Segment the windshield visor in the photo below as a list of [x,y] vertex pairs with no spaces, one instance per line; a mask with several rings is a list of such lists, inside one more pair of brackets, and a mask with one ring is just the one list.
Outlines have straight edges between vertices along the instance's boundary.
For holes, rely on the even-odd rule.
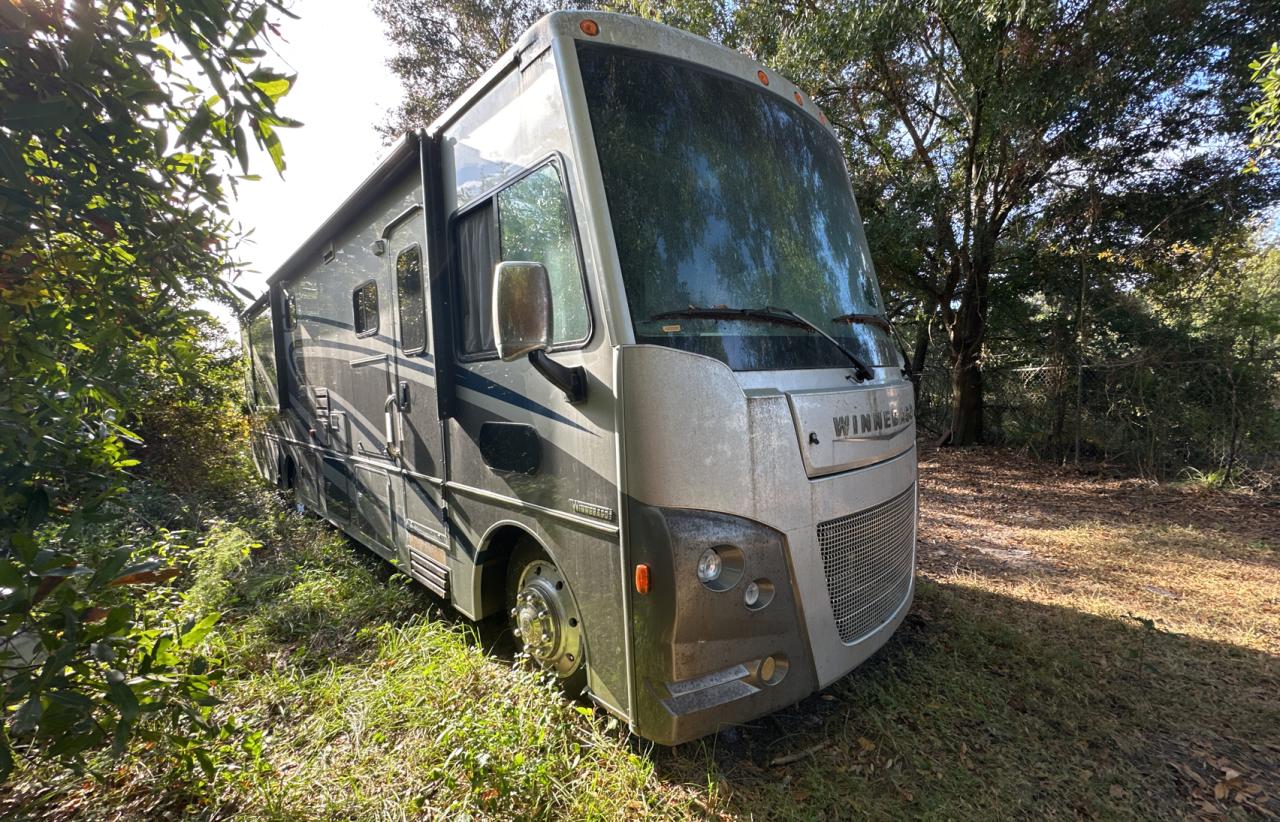
[[640,52],[591,44],[578,44],[578,54],[616,242],[637,342],[671,346],[718,358],[737,371],[849,366],[849,359],[816,332],[792,326],[735,319],[653,318],[692,306],[746,308],[773,306],[793,311],[821,327],[868,365],[897,365],[901,361],[886,331],[872,324],[833,321],[846,314],[884,315],[864,236],[837,141],[796,104],[766,90],[710,70]]

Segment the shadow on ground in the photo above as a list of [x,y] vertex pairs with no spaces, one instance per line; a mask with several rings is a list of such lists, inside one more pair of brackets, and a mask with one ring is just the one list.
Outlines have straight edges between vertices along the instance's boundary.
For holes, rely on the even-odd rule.
[[[711,810],[751,818],[933,815],[945,817],[1108,816],[1167,817],[1224,812],[1280,814],[1280,660],[1271,655],[1157,631],[1137,622],[1121,622],[963,587],[921,581],[914,610],[896,636],[868,664],[793,708],[701,742],[649,752],[663,781],[711,786]],[[798,753],[807,754],[792,764],[771,764]]]

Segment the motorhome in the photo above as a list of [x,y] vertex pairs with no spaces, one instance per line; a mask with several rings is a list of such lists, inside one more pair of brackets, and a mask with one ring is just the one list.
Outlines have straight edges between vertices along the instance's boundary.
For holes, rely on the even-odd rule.
[[889,326],[837,136],[814,100],[784,77],[733,50],[653,22],[602,12],[558,12],[541,19],[429,128],[407,136],[269,280],[269,290],[242,315],[257,464],[264,476],[472,619],[506,618],[526,654],[651,740],[674,745],[785,707],[842,677],[884,645],[912,603],[917,497],[913,392]]

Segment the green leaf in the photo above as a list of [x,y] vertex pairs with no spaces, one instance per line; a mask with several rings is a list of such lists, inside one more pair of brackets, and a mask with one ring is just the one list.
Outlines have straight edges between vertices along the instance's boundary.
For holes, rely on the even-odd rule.
[[232,41],[232,48],[242,46],[255,38],[261,30],[266,20],[269,7],[264,4],[254,9],[235,36]]
[[0,111],[0,124],[16,130],[37,131],[50,130],[70,124],[74,121],[80,107],[69,98],[61,97],[45,101],[21,101],[7,103]]
[[216,768],[214,763],[208,752],[203,748],[195,748],[194,755],[202,770],[208,779],[213,779],[216,774]]
[[235,153],[242,169],[242,173],[247,175],[249,170],[249,159],[246,134],[242,126],[238,122],[234,128],[234,135]]
[[35,730],[43,713],[43,707],[39,692],[33,692],[14,713],[9,722],[10,730],[19,737],[27,736]]
[[109,699],[120,711],[122,718],[126,721],[131,722],[136,719],[139,714],[140,708],[136,695],[126,682],[124,673],[113,668],[107,672],[107,680]]
[[185,649],[194,647],[206,637],[219,620],[220,614],[215,612],[207,615],[198,621],[183,633],[180,638],[180,647]]
[[186,125],[180,133],[177,141],[179,145],[188,146],[196,144],[207,132],[212,122],[212,113],[207,106],[201,105],[189,119]]
[[255,80],[253,84],[259,90],[274,104],[281,98],[288,93],[293,83],[294,78],[281,76],[267,80]]
[[272,161],[278,173],[282,173],[285,169],[285,164],[283,152],[283,146],[271,126],[258,121],[257,128],[261,143],[265,146]]

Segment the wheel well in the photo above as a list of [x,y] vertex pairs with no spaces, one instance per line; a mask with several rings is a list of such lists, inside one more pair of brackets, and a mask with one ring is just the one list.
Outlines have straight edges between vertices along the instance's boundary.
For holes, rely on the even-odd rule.
[[278,477],[278,483],[281,490],[285,491],[294,490],[296,481],[296,465],[293,457],[287,454],[282,454]]
[[479,617],[483,618],[501,612],[505,607],[506,582],[509,564],[517,546],[526,542],[542,547],[540,542],[527,530],[515,524],[505,523],[496,526],[485,536],[480,549],[485,556],[480,575]]

